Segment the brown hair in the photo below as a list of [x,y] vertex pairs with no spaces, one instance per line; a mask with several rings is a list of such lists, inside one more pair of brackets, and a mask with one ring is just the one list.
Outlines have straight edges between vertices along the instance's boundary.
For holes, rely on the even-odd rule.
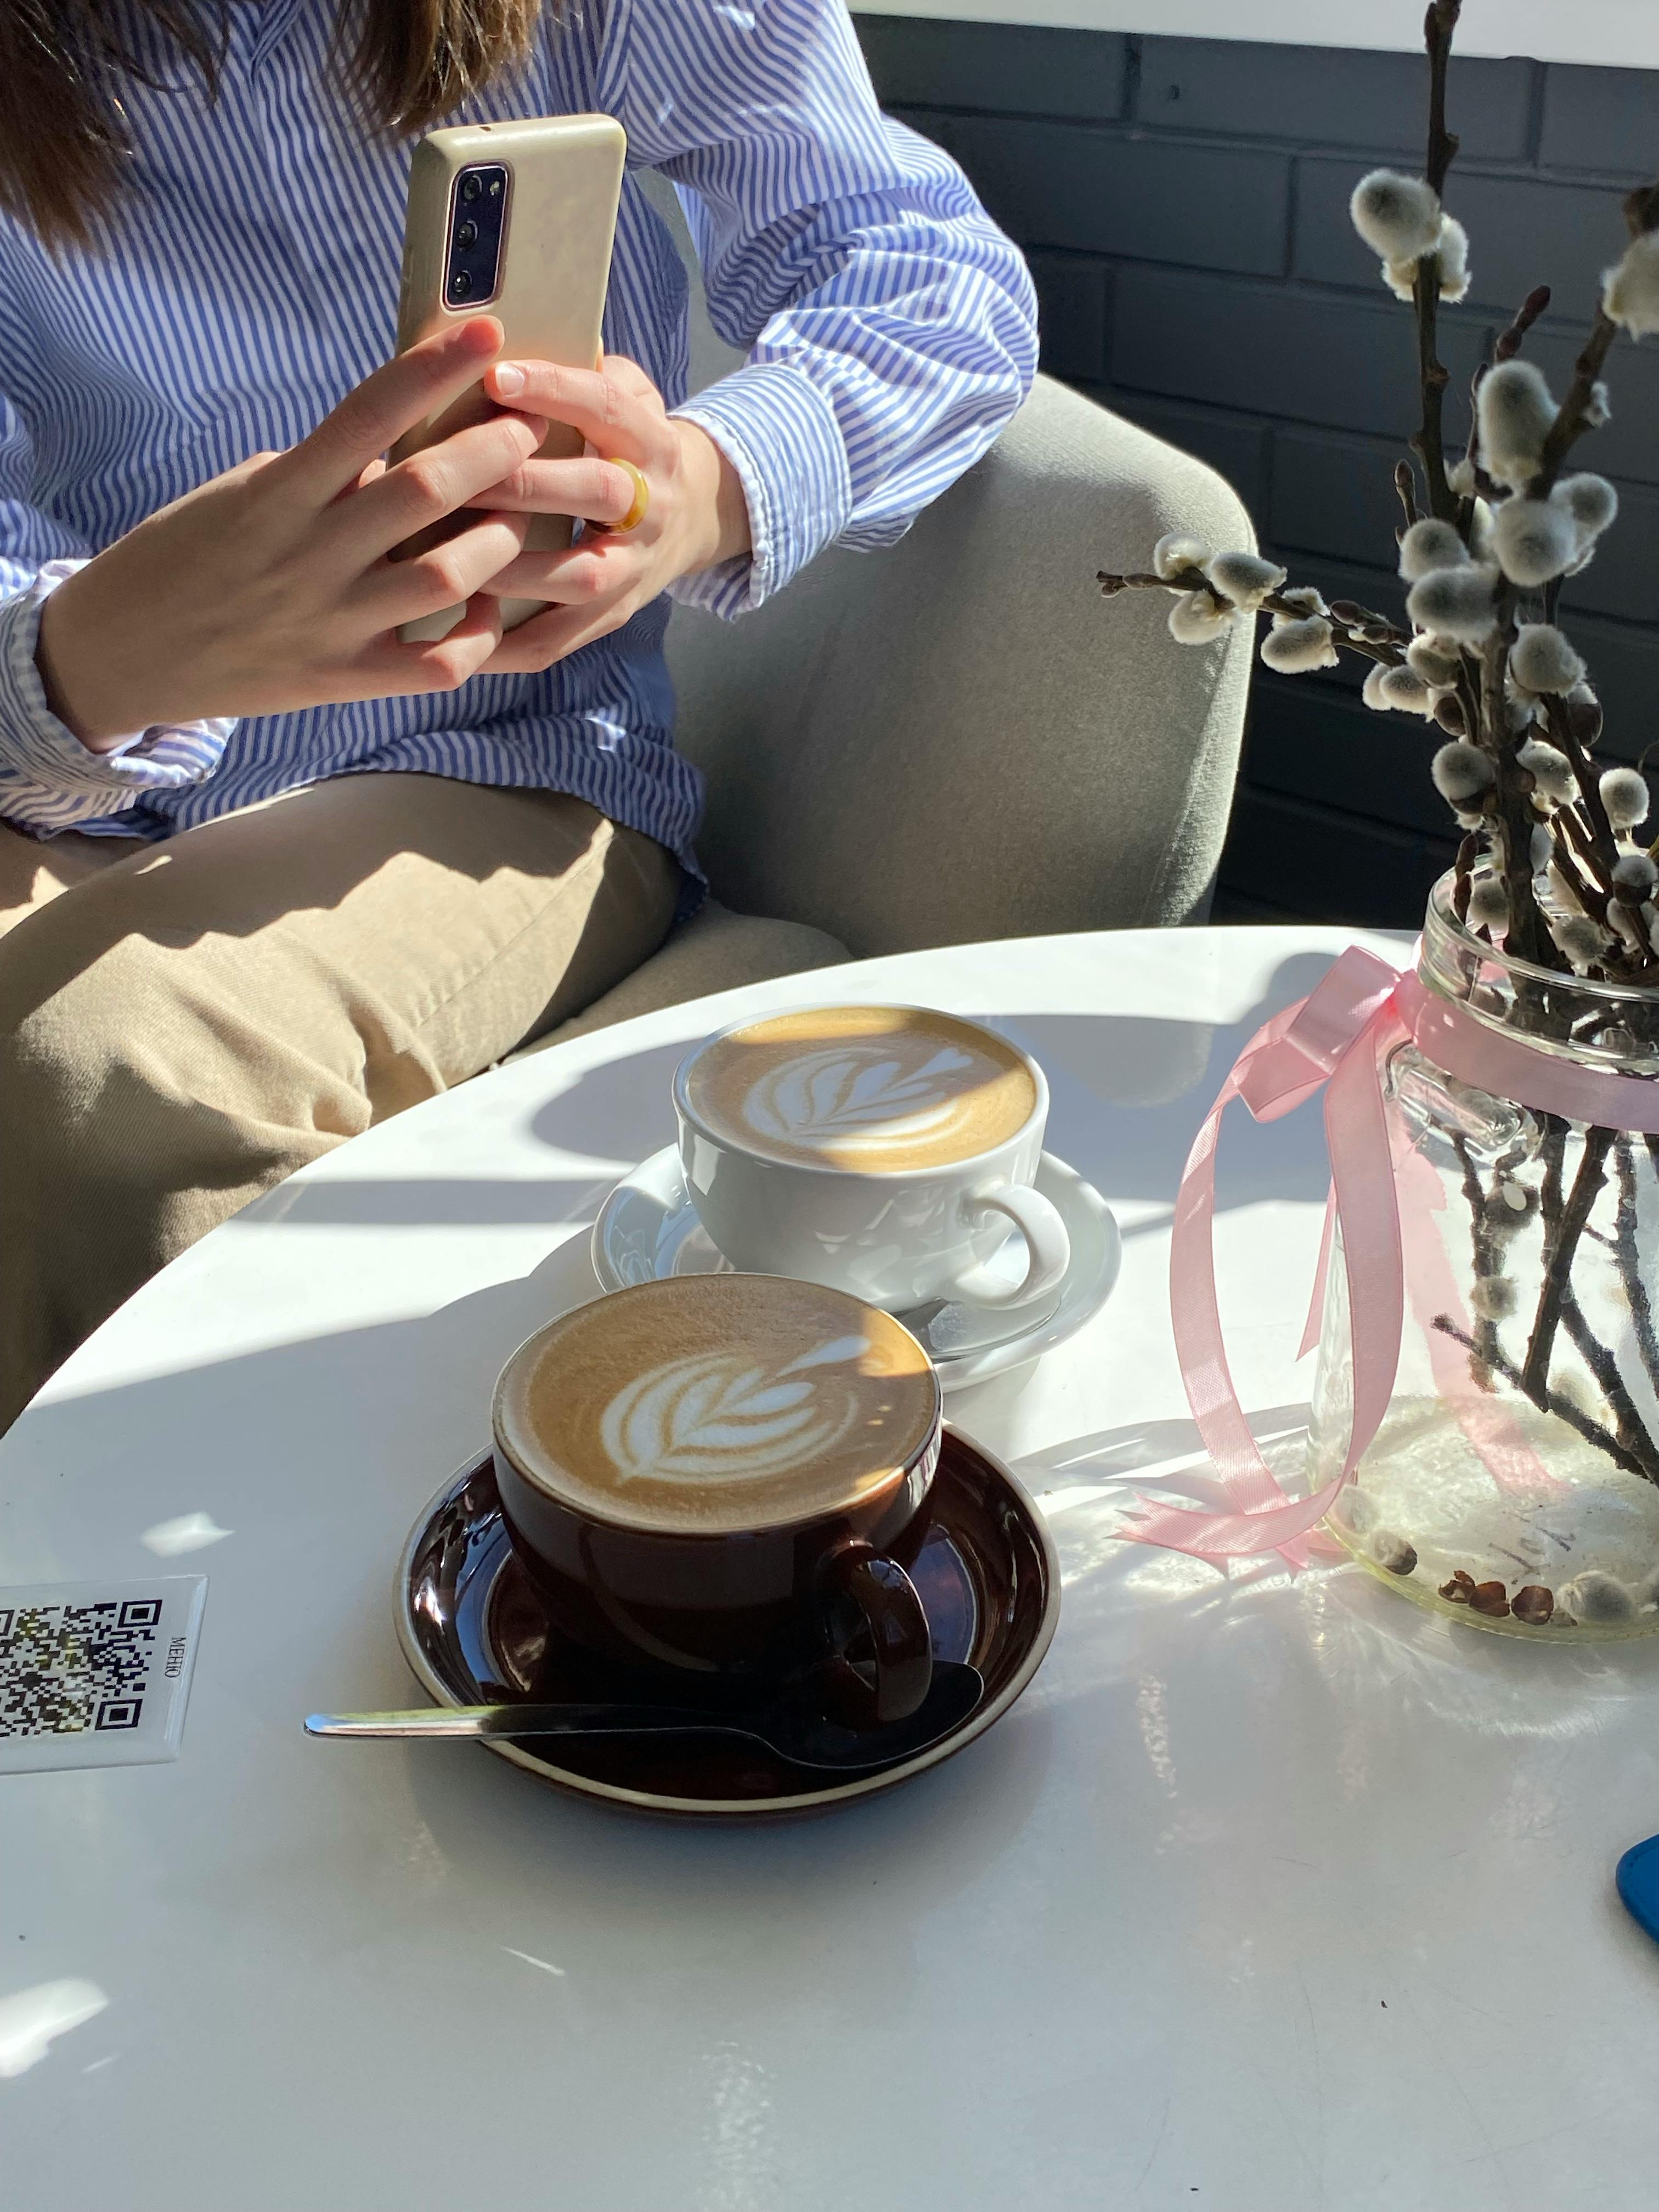
[[[156,85],[158,67],[169,61],[195,67],[211,97],[224,57],[231,0],[0,0],[0,207],[30,227],[51,246],[84,240],[118,190],[130,146],[120,94],[125,82]],[[542,0],[340,0],[337,36],[362,116],[370,128],[412,134],[430,127],[485,84],[526,58],[534,36]]]

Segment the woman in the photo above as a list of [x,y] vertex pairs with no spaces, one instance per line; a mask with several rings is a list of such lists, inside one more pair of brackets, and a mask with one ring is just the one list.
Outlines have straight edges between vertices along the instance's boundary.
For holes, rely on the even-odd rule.
[[[990,443],[1030,381],[1036,331],[1026,272],[944,155],[878,113],[841,0],[57,0],[0,14],[0,1428],[86,1334],[167,1259],[264,1188],[373,1121],[471,1074],[587,1002],[647,955],[696,896],[697,775],[674,751],[662,642],[672,597],[732,617],[766,599],[824,546],[883,546]],[[667,231],[632,181],[623,193],[600,374],[498,359],[500,326],[479,317],[392,362],[406,167],[414,138],[439,122],[599,110],[622,119],[633,164],[660,167],[679,187],[703,263],[713,322],[747,362],[686,405],[686,283]],[[385,450],[486,366],[500,416],[388,471]],[[532,513],[626,520],[635,484],[615,456],[646,479],[645,520],[553,555],[522,550]],[[416,525],[464,511],[465,526],[426,561],[386,559]],[[439,644],[402,644],[398,626],[464,598],[466,619]],[[577,427],[592,459],[532,461],[549,419]],[[499,594],[546,601],[546,611],[503,637]]]

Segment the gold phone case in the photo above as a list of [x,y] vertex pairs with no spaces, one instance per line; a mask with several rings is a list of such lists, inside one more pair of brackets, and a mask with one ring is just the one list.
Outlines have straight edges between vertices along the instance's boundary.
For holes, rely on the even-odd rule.
[[[506,356],[589,368],[602,356],[602,325],[626,150],[626,133],[615,119],[601,114],[512,121],[441,129],[428,135],[416,151],[410,177],[398,318],[398,351],[453,322],[489,312],[504,325]],[[478,163],[501,164],[507,170],[507,200],[495,294],[452,309],[442,296],[458,176]],[[393,463],[495,410],[478,384],[438,415],[404,435],[392,453]],[[571,519],[548,515],[531,519],[526,550],[562,550],[572,542]],[[457,606],[402,627],[399,635],[409,642],[441,638],[464,612]],[[552,424],[539,453],[545,459],[580,455],[583,440],[569,426]],[[544,601],[504,600],[503,622],[509,629],[544,609]],[[453,518],[398,549],[406,556],[441,540],[458,526]]]

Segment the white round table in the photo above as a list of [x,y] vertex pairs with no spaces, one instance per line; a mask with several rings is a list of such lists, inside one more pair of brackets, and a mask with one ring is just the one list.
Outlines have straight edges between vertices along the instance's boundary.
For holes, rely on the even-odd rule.
[[[1211,2212],[1648,2204],[1659,2163],[1652,2054],[1659,1954],[1623,1915],[1611,1886],[1617,1854],[1659,1825],[1658,1652],[1533,1650],[1430,1620],[1355,1568],[1208,1567],[1113,1540],[1124,1495],[1200,1463],[1170,1340],[1165,1275],[1170,1206],[1189,1139],[1244,1032],[1315,980],[1351,933],[1240,929],[1089,937],[939,951],[812,974],[654,1016],[518,1062],[368,1133],[242,1214],[165,1272],[87,1345],[0,1446],[0,1583],[143,1578],[158,1569],[141,1532],[195,1512],[230,1533],[162,1571],[205,1571],[210,1587],[182,1753],[176,1763],[0,1779],[0,1999],[65,1978],[94,1983],[108,2003],[0,2087],[0,2201],[125,2212],[403,2212],[414,2204],[613,2212],[1063,2212],[1188,2204]],[[1038,1054],[1054,1084],[1050,1146],[1099,1185],[1124,1228],[1125,1268],[1103,1313],[1037,1368],[963,1393],[951,1409],[1042,1494],[1065,1568],[1059,1637],[1028,1696],[986,1740],[908,1788],[812,1822],[694,1830],[572,1802],[471,1746],[312,1742],[302,1714],[413,1701],[391,1625],[390,1576],[412,1516],[484,1437],[490,1381],[510,1347],[550,1313],[593,1293],[586,1230],[615,1176],[672,1136],[668,1074],[685,1042],[748,1008],[850,997],[921,1000],[994,1017]],[[1237,1381],[1261,1432],[1293,1453],[1309,1375],[1293,1364],[1326,1181],[1316,1107],[1224,1140],[1217,1250]]]

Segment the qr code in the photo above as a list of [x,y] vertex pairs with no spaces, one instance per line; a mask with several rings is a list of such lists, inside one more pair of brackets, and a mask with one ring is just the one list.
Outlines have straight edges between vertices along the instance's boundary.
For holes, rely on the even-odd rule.
[[88,1730],[131,1729],[139,1727],[161,1618],[162,1600],[148,1598],[11,1606],[0,1610],[0,1734],[15,1737],[76,1735]]
[[145,1584],[65,1584],[0,1589],[0,1772],[76,1765],[142,1763],[177,1754],[205,1585],[204,1577],[167,1577]]

